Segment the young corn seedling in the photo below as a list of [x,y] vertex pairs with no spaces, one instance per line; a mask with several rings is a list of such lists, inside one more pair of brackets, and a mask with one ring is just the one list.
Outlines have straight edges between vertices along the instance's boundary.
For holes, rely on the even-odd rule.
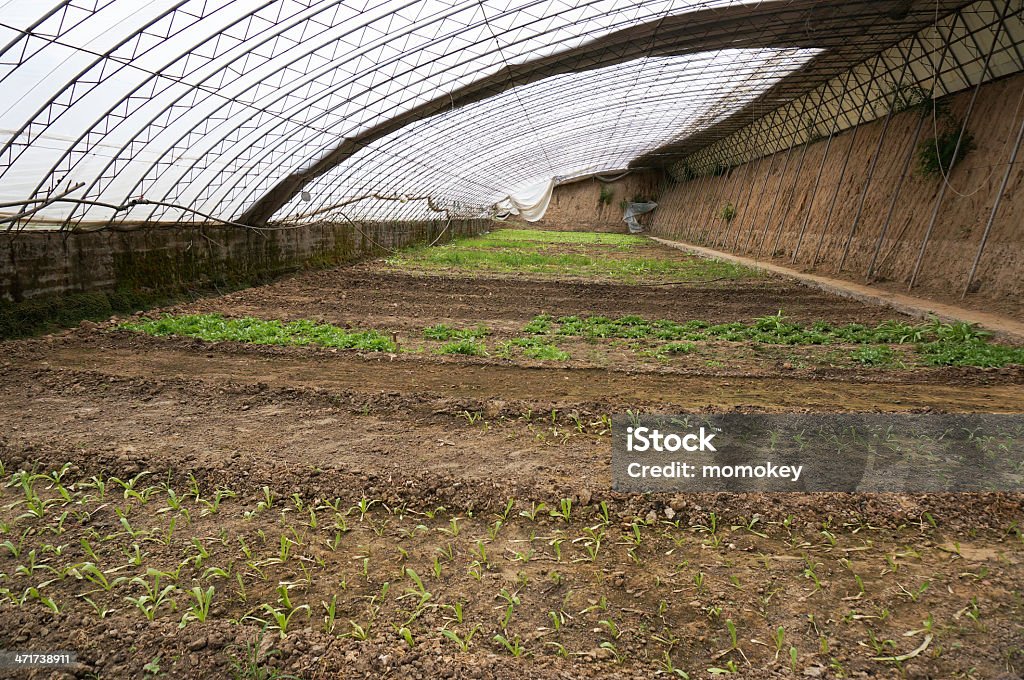
[[443,629],[441,632],[443,636],[457,646],[461,652],[467,652],[471,641],[473,637],[481,627],[477,625],[467,632],[464,636],[460,636],[457,631],[450,629]]
[[775,645],[775,654],[774,661],[777,662],[785,642],[785,630],[783,626],[778,626],[775,630],[773,636],[773,641]]
[[622,636],[622,632],[610,617],[609,619],[603,619],[599,621],[599,625],[606,630],[613,640],[617,640]]
[[205,506],[201,514],[206,516],[218,513],[222,502],[226,499],[238,497],[236,493],[226,488],[219,488],[214,491],[212,502],[205,499],[197,499],[198,504]]
[[564,498],[560,500],[558,509],[552,509],[549,514],[554,517],[561,519],[564,523],[569,523],[571,518],[572,504],[572,500],[568,498]]
[[116,577],[110,580],[106,573],[101,570],[96,564],[88,562],[79,565],[68,573],[78,579],[84,579],[98,586],[100,591],[111,592],[114,587],[127,580],[127,577]]
[[161,606],[168,604],[174,610],[177,606],[175,602],[171,597],[176,590],[175,585],[160,586],[161,572],[151,568],[145,573],[152,581],[147,581],[140,577],[133,578],[130,583],[142,586],[144,590],[144,594],[138,597],[126,597],[125,599],[139,609],[149,621],[153,621]]
[[294,616],[299,612],[303,612],[310,616],[310,609],[308,605],[303,604],[287,611],[269,604],[262,604],[261,609],[271,616],[269,620],[259,619],[254,619],[269,629],[276,629],[282,639],[287,636],[287,632]]
[[88,597],[83,595],[79,596],[92,607],[100,620],[104,619],[115,611],[97,603]]
[[366,641],[369,637],[371,626],[368,624],[365,628],[354,621],[350,620],[350,631],[341,637],[348,637],[360,641]]
[[657,674],[661,674],[680,678],[683,680],[690,680],[690,675],[681,669],[677,668],[674,664],[668,651],[665,651],[661,660],[657,664],[658,669]]
[[726,620],[725,624],[730,637],[730,648],[726,652],[726,653],[734,651],[738,652],[749,665],[749,661],[740,647],[738,643],[738,630],[731,618]]
[[398,633],[403,639],[410,648],[415,647],[415,641],[412,633],[410,628],[406,626],[396,627]]
[[196,585],[188,591],[193,601],[188,611],[184,614],[178,628],[183,628],[191,621],[196,621],[200,623],[205,623],[209,615],[212,602],[215,591],[214,585],[204,590]]
[[464,617],[463,613],[464,605],[462,602],[457,602],[451,605],[444,605],[444,609],[451,613],[449,616],[445,616],[446,621],[457,624],[462,624]]
[[930,581],[925,581],[913,591],[907,589],[902,584],[896,583],[902,594],[912,602],[917,602],[928,588],[930,587]]
[[422,580],[414,570],[410,568],[405,568],[404,574],[413,581],[414,587],[407,589],[406,594],[398,599],[402,599],[411,596],[419,598],[419,605],[421,606],[431,599],[432,595],[426,588]]
[[40,588],[34,587],[28,587],[23,594],[19,606],[24,603],[26,599],[30,598],[36,600],[54,614],[60,614],[61,610],[55,600],[48,596],[42,594]]
[[503,523],[507,523],[515,506],[515,498],[509,498],[503,508],[500,512],[495,513],[495,517]]
[[362,522],[372,507],[380,501],[372,500],[363,497],[355,507],[353,508],[359,512],[359,520]]
[[195,569],[200,569],[204,560],[207,560],[210,556],[210,554],[201,541],[197,538],[193,537],[190,542],[196,551],[196,555],[191,560]]
[[529,510],[524,510],[520,512],[520,516],[528,518],[531,522],[535,521],[540,513],[547,509],[546,504],[542,502],[538,503],[534,502]]
[[509,593],[506,589],[502,589],[497,597],[506,601],[505,611],[499,627],[503,630],[507,630],[512,618],[515,607],[522,602],[516,593]]
[[574,540],[573,543],[582,542],[585,551],[588,556],[581,561],[588,561],[592,562],[596,561],[605,533],[604,529],[599,526],[589,527],[583,529],[585,536]]
[[510,640],[505,636],[501,634],[497,634],[491,639],[496,642],[515,658],[519,658],[526,652],[522,645],[519,637],[515,636],[513,640]]
[[693,580],[698,594],[704,591],[706,580],[706,576],[703,571],[699,571],[694,575]]
[[444,527],[438,529],[440,532],[448,534],[454,538],[458,536],[460,531],[459,522],[460,518],[456,517],[450,518],[450,524],[449,528],[442,528]]
[[6,550],[10,556],[19,560],[25,545],[25,539],[31,529],[25,529],[22,533],[17,544],[13,543],[10,539],[4,541],[0,543],[0,547]]
[[330,602],[322,600],[321,604],[325,611],[323,631],[327,634],[333,634],[336,625],[337,603],[337,595],[332,595]]

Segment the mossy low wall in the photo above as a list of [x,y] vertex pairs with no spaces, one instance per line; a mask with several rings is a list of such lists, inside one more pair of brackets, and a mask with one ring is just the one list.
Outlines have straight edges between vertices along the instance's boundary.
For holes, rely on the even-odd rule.
[[52,327],[73,325],[84,319],[103,319],[114,313],[132,311],[199,294],[256,285],[297,270],[330,266],[388,253],[395,249],[439,239],[444,243],[458,236],[477,234],[491,226],[488,220],[459,220],[446,227],[446,221],[430,221],[364,224],[357,230],[349,224],[316,224],[290,229],[259,232],[237,228],[170,225],[145,228],[134,231],[69,234],[47,231],[29,231],[0,235],[0,338],[24,336]]

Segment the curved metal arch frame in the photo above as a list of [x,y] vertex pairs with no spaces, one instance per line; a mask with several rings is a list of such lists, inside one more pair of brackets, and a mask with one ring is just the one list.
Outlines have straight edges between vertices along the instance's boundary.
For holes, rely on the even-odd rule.
[[[479,147],[478,140],[485,142],[502,116],[500,103],[496,102],[488,113],[460,121],[456,134],[465,134],[468,129],[474,131],[476,136],[460,137],[463,148],[475,149]],[[631,118],[629,127],[640,131],[634,135],[635,140],[648,139],[648,147],[657,143],[657,133],[665,134],[666,127],[661,118],[638,126]],[[672,110],[677,102],[693,102],[693,94],[683,92],[673,95],[664,94],[652,96],[650,102],[660,104],[664,109]],[[516,156],[510,154],[502,160],[483,157],[489,168],[497,174],[523,167],[517,164]],[[540,114],[561,111],[565,103],[558,100],[567,94],[556,90],[546,90],[548,101],[546,108],[536,109]],[[451,131],[442,133],[435,130],[431,135],[420,135],[421,130],[417,129],[411,132],[421,138],[428,136],[439,141],[438,146],[443,149],[446,137],[452,135]],[[594,156],[578,156],[581,164],[586,165],[591,161],[597,161],[611,152],[605,150],[595,151]],[[613,93],[619,89],[621,83],[612,80],[602,83],[602,88],[597,93]],[[759,70],[756,66],[750,66],[748,77],[756,77],[760,74],[766,81],[771,82],[776,77]],[[440,128],[445,124],[440,116],[422,122],[422,127]],[[329,174],[320,179],[324,182],[336,185],[345,183],[345,178]],[[396,145],[402,143],[403,135],[398,135],[386,140],[381,140],[382,144]],[[598,121],[584,124],[573,130],[582,132],[592,125],[607,125],[609,121]],[[721,98],[712,93],[706,95],[709,104],[719,103]],[[487,203],[501,198],[505,195],[499,192],[487,198]],[[618,77],[628,80],[634,79],[634,74],[627,72]],[[373,146],[372,149],[388,152],[386,146]],[[447,164],[456,159],[450,155],[442,158]],[[380,172],[386,175],[390,169],[384,165]],[[640,105],[647,103],[647,99],[641,99],[636,102]],[[716,74],[709,74],[705,77],[710,81]],[[330,196],[323,196],[322,201],[330,201]],[[313,185],[306,188],[316,193]],[[540,102],[533,102],[536,107],[543,101],[543,96]],[[546,132],[545,125],[541,125],[541,130]],[[710,64],[715,59],[706,59]]]
[[[264,159],[270,156],[283,144],[291,140],[282,137],[274,147],[266,147],[260,150],[260,158],[252,162],[252,166],[247,172],[251,175],[256,174],[255,178],[249,177],[235,178],[228,182],[216,183],[226,187],[227,192],[245,192],[247,186],[249,197],[263,190],[268,173],[279,165],[275,159],[268,161]],[[324,152],[324,146],[312,145],[312,149],[293,165],[304,167]],[[235,201],[237,196],[221,199],[215,210],[224,209],[224,200]],[[523,42],[551,32],[553,28],[540,34],[532,35],[519,41]],[[476,70],[475,74],[485,73],[495,64],[491,64]],[[325,135],[335,134],[329,129],[313,128]],[[485,37],[473,44],[483,44],[492,40]],[[596,5],[603,0],[589,0],[586,4]],[[239,163],[239,156],[232,158],[229,164]],[[494,54],[499,51],[495,49],[482,54]],[[454,77],[451,82],[457,82],[461,77]],[[212,186],[202,181],[201,186]],[[347,139],[343,132],[337,135]],[[307,123],[298,127],[311,127]],[[431,63],[440,60],[440,57],[429,62]],[[450,83],[446,83],[441,85],[442,89]],[[324,117],[325,113],[314,120]],[[533,4],[539,4],[536,0]]]
[[[303,6],[288,17],[295,22],[269,25],[208,56],[199,51],[267,8],[285,6],[284,0],[264,0],[152,71],[135,63],[154,49],[143,36],[168,40],[231,5],[181,0],[97,56],[50,97],[0,149],[0,159],[11,159],[0,174],[12,168],[30,144],[71,110],[77,93],[92,91],[130,67],[150,73],[82,132],[39,179],[32,197],[42,194],[59,174],[74,172],[105,140],[126,129],[133,115],[146,109],[161,77],[185,86],[145,122],[137,126],[87,187],[86,194],[100,199],[125,170],[139,164],[146,169],[134,182],[128,196],[140,188],[162,186],[162,204],[177,196],[195,207],[216,200],[214,215],[242,206],[241,220],[253,225],[292,216],[287,209],[299,188],[321,178],[350,177],[385,191],[401,192],[403,179],[394,169],[404,166],[428,167],[439,186],[431,187],[436,200],[460,204],[482,199],[484,188],[499,194],[516,178],[537,171],[528,146],[506,148],[496,157],[488,156],[488,172],[446,167],[458,155],[420,144],[414,160],[399,156],[405,130],[437,135],[433,142],[443,142],[445,97],[455,110],[511,92],[504,111],[496,109],[468,119],[461,125],[492,125],[513,107],[521,86],[540,83],[549,76],[583,72],[640,57],[642,67],[629,76],[633,86],[646,81],[643,67],[652,56],[689,54],[673,42],[692,40],[694,45],[715,46],[714,37],[725,35],[724,23],[735,34],[737,17],[749,21],[739,42],[764,47],[778,43],[795,47],[809,43],[831,49],[859,31],[857,21],[842,22],[843,11],[856,18],[915,4],[915,0],[895,0],[812,3],[808,0],[758,3],[729,0],[694,0],[680,13],[666,0],[653,0],[620,7],[621,22],[595,29],[573,31],[594,18],[572,13],[584,6],[598,6],[608,0],[583,0],[573,5],[563,2],[557,14],[576,18],[560,23],[541,15],[521,24],[508,24],[496,33],[493,24],[547,4],[545,0],[513,1],[492,17],[482,2],[461,2],[448,10],[413,19],[395,34],[408,36],[478,6],[481,19],[469,21],[446,35],[400,51],[370,68],[355,71],[316,94],[324,109],[308,117],[301,114],[316,109],[304,98],[276,113],[270,107],[289,100],[353,54],[368,55],[385,43],[368,41],[318,66],[317,73],[259,96],[260,83],[250,83],[234,96],[204,86],[240,63],[248,62],[260,46],[275,42],[300,23],[307,25],[322,12],[312,9],[325,3],[324,12],[339,5],[328,0],[288,0],[289,5]],[[703,130],[690,119],[680,126],[679,117],[642,118],[620,106],[612,130],[628,121],[632,134],[602,148],[589,149],[573,158],[577,166],[609,159],[645,136],[664,129],[684,139]],[[60,2],[7,43],[6,51],[23,49],[16,66],[1,81],[41,52],[28,50],[31,38],[57,42],[75,27],[67,18],[72,10],[84,11],[71,0]],[[274,78],[329,45],[338,43],[382,18],[378,16],[335,36],[309,49],[297,51],[295,44],[265,58],[254,68],[241,68],[247,75],[280,59],[283,63],[268,69]],[[226,100],[180,133],[168,148],[158,143],[184,103],[210,103],[218,95]],[[700,121],[715,128],[737,103],[749,108],[760,101],[760,93],[731,100],[711,94],[705,102],[719,103],[719,114],[710,113]],[[345,86],[358,87],[348,98],[359,102],[364,116],[354,122],[334,114],[331,98],[344,92]],[[802,16],[827,18],[834,30],[819,29],[816,35],[796,35],[791,24]],[[459,49],[422,61],[414,57],[459,36],[470,36]],[[359,160],[362,152],[388,157],[373,169],[344,167]],[[606,130],[606,122],[592,120],[571,127],[577,135]],[[559,137],[557,123],[547,122],[540,127],[560,144],[573,147],[568,138]],[[35,35],[34,31],[61,16],[56,36]],[[197,58],[203,62],[178,76],[170,75],[175,66]],[[172,214],[177,208],[154,204],[149,220]],[[520,43],[530,47],[514,54],[523,63],[510,63],[504,51]],[[197,84],[184,80],[213,64],[218,65]],[[558,109],[557,96],[551,96],[538,116]],[[484,129],[466,140],[481,146],[488,141]],[[202,145],[208,149],[181,164],[180,157]],[[323,192],[317,211],[329,208],[332,192]],[[562,51],[557,48],[601,35],[601,39]],[[355,138],[344,137],[341,146],[333,146],[345,125]],[[97,0],[92,6],[99,12],[117,2]],[[82,223],[75,207],[64,224]],[[621,81],[593,90],[602,97]],[[386,83],[401,83],[395,91],[381,92]],[[127,58],[116,56],[126,45],[134,52]],[[237,124],[237,107],[251,111]],[[126,214],[112,216],[109,224],[130,219]],[[547,23],[543,30],[531,33],[526,28]],[[408,0],[401,8],[420,6],[418,0]],[[216,63],[236,49],[239,53],[220,64]],[[142,161],[146,153],[155,153],[156,161]],[[188,17],[178,24],[172,18],[178,13]],[[429,66],[444,61],[444,67],[434,72]],[[493,48],[477,52],[475,48],[493,43]],[[422,98],[422,88],[429,83],[431,91]],[[252,101],[241,100],[246,93],[253,93]],[[661,97],[661,103],[673,103],[672,97]],[[219,137],[211,142],[210,133],[216,130]],[[448,63],[455,51],[460,59]],[[505,44],[499,37],[515,37]],[[778,74],[793,73],[781,67]],[[369,186],[352,186],[356,192]],[[802,93],[812,90],[805,82]]]

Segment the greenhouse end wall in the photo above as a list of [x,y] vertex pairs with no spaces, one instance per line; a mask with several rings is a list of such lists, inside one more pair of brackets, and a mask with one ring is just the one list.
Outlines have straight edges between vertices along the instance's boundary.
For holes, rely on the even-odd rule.
[[146,307],[179,296],[204,291],[253,285],[299,269],[336,265],[386,253],[418,243],[446,242],[458,236],[479,234],[492,223],[487,220],[453,220],[446,230],[446,221],[427,221],[362,224],[358,230],[347,224],[317,224],[288,229],[259,231],[229,227],[172,225],[148,227],[132,231],[104,231],[70,234],[53,231],[14,232],[0,237],[0,337],[25,334],[52,322],[63,326],[86,318],[102,318],[114,312]]

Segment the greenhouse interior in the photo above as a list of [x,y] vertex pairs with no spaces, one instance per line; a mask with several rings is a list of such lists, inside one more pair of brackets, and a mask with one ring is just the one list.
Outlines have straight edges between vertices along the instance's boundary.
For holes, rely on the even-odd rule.
[[0,676],[22,678],[752,678],[1022,679],[1024,664],[1024,0],[0,0],[0,545]]

